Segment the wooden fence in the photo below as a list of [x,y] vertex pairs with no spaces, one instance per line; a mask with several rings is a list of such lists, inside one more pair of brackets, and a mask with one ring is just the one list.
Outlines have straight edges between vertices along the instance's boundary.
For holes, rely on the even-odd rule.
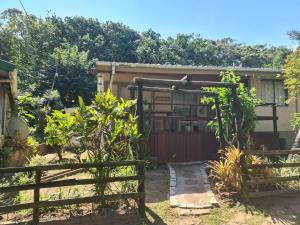
[[[95,203],[103,200],[114,201],[114,200],[127,199],[131,198],[137,200],[139,212],[142,217],[145,213],[144,197],[145,199],[144,186],[144,161],[140,160],[136,160],[134,161],[127,161],[115,162],[115,161],[99,163],[73,164],[56,164],[40,166],[22,167],[18,167],[0,168],[0,176],[7,173],[30,172],[34,172],[35,176],[34,183],[19,185],[13,185],[2,187],[0,187],[0,193],[30,190],[34,190],[33,202],[19,204],[0,206],[0,214],[29,209],[33,209],[33,224],[38,224],[40,212],[40,208],[45,207],[51,207],[87,203]],[[49,201],[40,201],[40,189],[45,188],[61,187],[65,186],[82,185],[95,184],[103,182],[108,183],[126,181],[133,181],[137,179],[139,187],[137,192],[114,194],[99,196],[84,197]],[[136,174],[132,176],[127,176],[109,177],[101,179],[102,180],[92,178],[88,179],[70,179],[51,181],[42,181],[42,172],[53,170],[76,169],[90,169],[95,168],[99,169],[104,168],[113,168],[122,167],[124,166],[135,166],[137,170]]]
[[[252,198],[257,198],[278,195],[291,193],[296,192],[300,192],[300,184],[298,189],[280,188],[280,184],[293,181],[297,181],[300,182],[300,174],[294,175],[288,174],[288,176],[282,176],[272,172],[273,176],[265,176],[257,177],[256,174],[262,173],[263,169],[273,169],[270,171],[274,171],[274,169],[289,168],[300,168],[300,162],[284,162],[288,155],[300,155],[300,149],[295,149],[293,150],[281,150],[259,151],[248,151],[243,154],[242,165],[242,185],[244,197],[247,199]],[[260,157],[265,156],[268,160],[266,162],[259,164],[247,164],[245,158],[247,155],[260,156]],[[268,188],[261,188],[267,185],[271,186]],[[252,176],[248,176],[250,171],[252,171]],[[254,185],[256,187],[254,191],[252,190]]]

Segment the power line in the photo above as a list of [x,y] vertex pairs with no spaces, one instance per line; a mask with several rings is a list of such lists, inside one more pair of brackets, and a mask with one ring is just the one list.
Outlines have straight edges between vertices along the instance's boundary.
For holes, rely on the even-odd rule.
[[21,0],[19,0],[20,3],[27,17],[29,17],[29,16]]

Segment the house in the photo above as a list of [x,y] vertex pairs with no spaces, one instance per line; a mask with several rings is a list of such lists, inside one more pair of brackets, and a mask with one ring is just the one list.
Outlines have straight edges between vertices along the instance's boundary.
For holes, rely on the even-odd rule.
[[[298,112],[300,105],[299,99],[292,101],[288,104],[285,103],[288,93],[284,88],[283,79],[279,77],[282,73],[282,69],[252,68],[236,68],[169,65],[149,64],[110,62],[100,61],[96,63],[97,83],[98,90],[104,91],[110,89],[114,95],[128,99],[130,98],[130,93],[127,86],[133,84],[134,77],[181,80],[185,75],[190,74],[195,81],[220,81],[219,75],[221,71],[232,69],[241,77],[241,81],[245,83],[248,87],[255,88],[257,95],[265,104],[257,107],[256,112],[258,119],[254,135],[256,140],[255,146],[257,147],[264,145],[270,148],[290,148],[293,142],[295,134],[289,122],[291,118],[291,113]],[[214,116],[208,106],[200,105],[199,96],[189,94],[151,92],[145,91],[143,93],[145,101],[144,105],[145,117],[149,118],[148,125],[151,130],[147,146],[155,156],[158,152],[165,151],[162,161],[167,161],[177,157],[189,160],[197,158],[204,159],[212,157],[213,150],[218,148],[213,136],[206,123]],[[189,152],[181,152],[183,148],[194,149]],[[200,138],[199,133],[203,133]]]
[[10,117],[11,109],[15,96],[16,98],[17,92],[17,75],[16,66],[13,64],[6,61],[0,59],[0,143],[1,147],[3,145],[4,137],[6,136],[7,132],[7,125],[9,117]]

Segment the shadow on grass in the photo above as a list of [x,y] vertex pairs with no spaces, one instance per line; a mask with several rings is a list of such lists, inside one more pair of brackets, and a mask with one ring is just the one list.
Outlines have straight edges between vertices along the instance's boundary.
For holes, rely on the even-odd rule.
[[[105,215],[99,214],[93,214],[79,216],[75,216],[67,218],[48,218],[49,221],[40,221],[39,224],[44,225],[121,225],[119,224],[126,225],[167,225],[154,211],[147,207],[146,206],[146,211],[147,217],[141,218],[137,212],[134,212],[122,214],[113,213]],[[2,222],[1,224],[6,225],[27,225],[31,224],[31,221],[21,222],[9,221],[5,223]]]
[[262,215],[265,217],[270,217],[274,224],[291,224],[300,225],[300,196],[295,196],[290,195],[286,196],[267,197],[258,199],[253,199],[247,202],[241,202],[236,199],[234,199],[228,204],[232,207],[236,206],[237,204],[241,204],[247,214],[254,215]]
[[[161,217],[160,217],[152,210],[148,207],[146,207],[146,214],[150,215],[143,219],[143,224],[148,225],[166,225],[166,224]],[[149,218],[150,217],[152,218]]]

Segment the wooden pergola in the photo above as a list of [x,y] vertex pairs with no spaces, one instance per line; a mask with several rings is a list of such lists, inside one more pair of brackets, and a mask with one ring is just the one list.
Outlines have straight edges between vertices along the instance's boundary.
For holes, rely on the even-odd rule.
[[[242,150],[243,146],[241,123],[241,108],[239,100],[237,96],[237,90],[238,84],[221,82],[201,81],[192,81],[191,76],[187,75],[180,80],[160,79],[154,79],[135,77],[134,80],[134,85],[129,86],[130,93],[131,99],[136,98],[135,94],[137,91],[137,114],[139,118],[138,124],[139,132],[142,133],[144,132],[143,99],[143,91],[160,92],[182,93],[191,94],[196,94],[200,96],[204,96],[213,97],[215,101],[216,109],[216,113],[220,134],[220,147],[225,148],[224,129],[222,123],[221,113],[219,103],[218,94],[213,92],[200,90],[204,87],[212,87],[227,88],[231,90],[232,96],[233,112],[235,123],[236,132],[237,138],[237,147]],[[138,155],[138,159],[143,160],[144,158],[144,153],[143,144],[141,141],[139,148]],[[144,183],[139,184],[139,191],[144,191]],[[145,199],[140,199],[139,205],[145,205]],[[145,173],[144,172],[144,168],[139,168],[141,174]],[[242,156],[241,161],[243,165],[244,158]]]

